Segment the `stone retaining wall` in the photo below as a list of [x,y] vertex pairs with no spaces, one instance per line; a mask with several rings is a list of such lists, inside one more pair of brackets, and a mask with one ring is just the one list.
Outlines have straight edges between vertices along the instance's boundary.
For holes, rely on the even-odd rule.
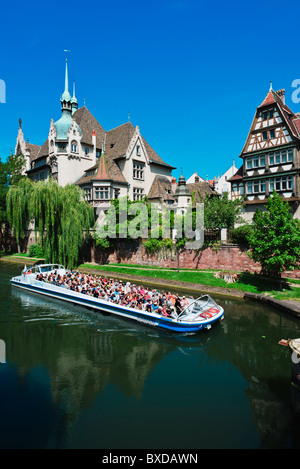
[[[259,273],[261,269],[260,265],[254,262],[247,254],[247,247],[230,244],[223,244],[217,249],[209,247],[200,251],[190,250],[185,250],[180,253],[179,260],[179,266],[182,268],[211,270],[225,270],[255,273]],[[136,264],[169,268],[177,268],[178,261],[177,255],[169,250],[160,251],[154,255],[149,256],[146,251],[143,243],[125,240],[127,241],[119,243],[115,250],[110,250],[102,251],[98,248],[91,247],[89,251],[88,258],[85,255],[83,260],[99,264],[112,263]],[[285,272],[283,276],[300,279],[300,270],[296,270],[292,272]]]

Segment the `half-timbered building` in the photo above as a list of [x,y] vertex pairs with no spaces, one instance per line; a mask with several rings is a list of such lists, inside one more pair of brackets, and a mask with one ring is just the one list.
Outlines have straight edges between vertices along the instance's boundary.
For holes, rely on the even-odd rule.
[[257,108],[243,149],[240,155],[243,161],[242,166],[230,180],[231,186],[231,195],[233,199],[237,197],[244,197],[243,217],[247,220],[251,220],[257,208],[264,210],[268,198],[274,190],[282,196],[289,204],[294,217],[300,218],[300,124],[300,115],[293,113],[285,103],[285,90],[274,91],[271,86],[263,102]]

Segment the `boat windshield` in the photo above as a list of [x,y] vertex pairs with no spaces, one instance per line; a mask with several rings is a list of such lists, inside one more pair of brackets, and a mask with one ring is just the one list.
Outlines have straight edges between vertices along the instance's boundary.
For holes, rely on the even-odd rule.
[[196,315],[198,316],[201,312],[209,310],[211,308],[216,308],[219,312],[219,308],[215,301],[208,295],[203,295],[190,303],[182,312],[179,316],[181,320],[186,318],[187,316]]
[[45,273],[43,272],[48,272],[54,270],[63,269],[63,267],[59,265],[40,265],[39,268],[40,268],[40,272]]

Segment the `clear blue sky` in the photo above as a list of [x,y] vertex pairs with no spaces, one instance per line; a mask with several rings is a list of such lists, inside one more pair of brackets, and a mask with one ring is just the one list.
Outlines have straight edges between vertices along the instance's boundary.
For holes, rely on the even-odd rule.
[[237,167],[242,163],[239,157],[252,121],[255,110],[265,97],[272,79],[274,90],[286,88],[286,102],[294,112],[300,112],[300,105],[291,102],[293,80],[300,79],[299,40],[299,1],[259,1],[245,2],[237,1],[159,0],[61,1],[53,0],[49,2],[2,2],[0,38],[0,78],[6,82],[6,104],[0,103],[0,154],[3,161],[15,145],[19,118],[22,118],[24,135],[31,143],[42,144],[47,138],[51,119],[57,120],[60,116],[60,98],[64,85],[65,49],[69,48],[69,82],[76,81],[76,94],[81,107],[86,97],[86,105],[105,129],[109,130],[127,121],[129,111],[133,125],[139,125],[141,133],[163,159],[177,168],[173,174],[178,177],[181,165],[187,178],[196,170],[202,177],[211,179],[225,172],[235,159]]

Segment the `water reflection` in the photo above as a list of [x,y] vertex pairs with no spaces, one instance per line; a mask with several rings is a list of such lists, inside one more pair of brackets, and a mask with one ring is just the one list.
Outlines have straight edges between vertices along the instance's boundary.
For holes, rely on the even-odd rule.
[[[75,447],[135,448],[142,447],[156,448],[261,447],[267,448],[299,446],[295,414],[290,404],[290,363],[286,348],[277,345],[281,338],[300,336],[300,325],[295,319],[282,315],[263,305],[236,300],[216,298],[225,309],[225,319],[216,327],[197,335],[179,336],[102,314],[10,287],[8,283],[9,274],[2,272],[0,277],[2,294],[1,299],[0,335],[6,342],[8,364],[0,369],[0,378],[13,397],[6,396],[9,408],[18,408],[14,430],[1,440],[2,447]],[[28,424],[27,433],[16,431],[16,427],[29,418],[25,408],[30,409],[32,424]],[[212,439],[207,429],[212,425],[219,428]],[[186,430],[174,436],[174,425],[180,426]],[[195,415],[201,415],[201,428]],[[128,426],[129,420],[135,421],[137,425]],[[101,432],[101,441],[95,436]]]

